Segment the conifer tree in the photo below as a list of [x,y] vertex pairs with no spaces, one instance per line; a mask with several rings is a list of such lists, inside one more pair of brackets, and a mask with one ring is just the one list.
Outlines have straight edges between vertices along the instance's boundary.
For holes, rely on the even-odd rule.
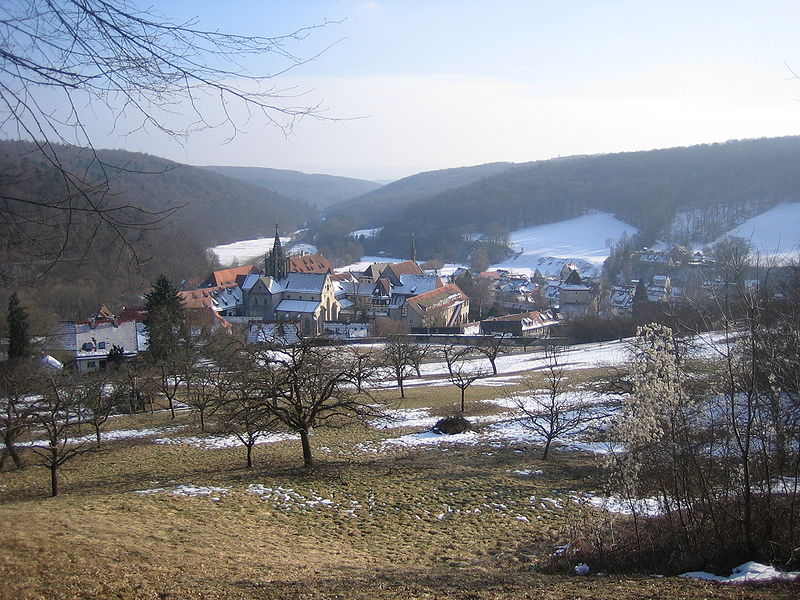
[[8,354],[8,359],[23,359],[29,357],[31,352],[29,332],[28,317],[26,310],[20,303],[17,293],[14,291],[9,300],[7,317],[9,341]]
[[149,336],[148,355],[154,360],[159,361],[167,358],[175,351],[181,334],[185,327],[185,311],[178,290],[166,276],[161,275],[154,284],[152,290],[145,295],[146,302],[145,306],[148,312],[148,316],[145,325]]

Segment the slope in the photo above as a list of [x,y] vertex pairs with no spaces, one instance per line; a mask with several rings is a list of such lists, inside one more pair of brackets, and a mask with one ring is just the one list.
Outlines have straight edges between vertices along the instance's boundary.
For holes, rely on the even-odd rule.
[[574,218],[591,211],[607,212],[639,229],[646,238],[664,237],[680,242],[690,241],[707,242],[744,221],[781,203],[800,200],[800,136],[770,139],[749,140],[653,151],[577,157],[544,161],[516,166],[496,175],[420,200],[408,202],[392,223],[373,223],[384,228],[376,243],[390,253],[402,250],[412,232],[416,232],[418,252],[430,256],[453,257],[453,241],[466,233],[507,231]]
[[458,188],[505,171],[512,167],[514,163],[499,162],[473,166],[433,171],[420,173],[394,182],[356,198],[341,203],[328,210],[328,216],[350,221],[356,225],[353,229],[361,227],[376,227],[400,216],[408,205],[453,188]]
[[381,184],[365,180],[322,174],[307,174],[299,171],[254,167],[224,166],[206,166],[201,168],[232,178],[238,179],[273,191],[289,198],[308,203],[321,210],[380,188]]

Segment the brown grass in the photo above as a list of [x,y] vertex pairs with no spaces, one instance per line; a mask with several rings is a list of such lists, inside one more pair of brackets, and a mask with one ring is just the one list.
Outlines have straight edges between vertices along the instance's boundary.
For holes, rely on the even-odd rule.
[[[394,449],[379,453],[358,451],[354,446],[409,432],[398,430],[380,432],[358,426],[316,431],[312,439],[320,465],[310,472],[303,471],[298,441],[256,447],[254,470],[245,469],[243,449],[204,450],[185,445],[156,445],[144,439],[113,443],[102,453],[82,456],[63,468],[63,495],[47,499],[47,473],[38,467],[0,474],[0,598],[334,598],[351,599],[384,598],[584,598],[797,598],[799,586],[731,587],[668,578],[588,576],[546,572],[554,546],[564,543],[579,509],[568,500],[571,491],[596,489],[599,480],[593,457],[558,451],[549,463],[538,461],[539,449],[516,446],[447,446],[425,449]],[[163,413],[114,418],[112,428],[185,426],[168,434],[174,437],[198,434],[192,415],[181,412],[175,422]],[[403,407],[431,407],[445,415],[457,405],[458,390],[451,386],[410,388]],[[302,506],[273,496],[266,500],[246,490],[252,484],[289,489],[307,499],[321,498],[337,505]],[[230,488],[218,501],[173,495],[169,490],[180,484]],[[468,416],[498,410],[477,400],[503,395],[497,388],[476,387],[468,389]],[[511,470],[542,469],[540,477],[520,477]],[[134,491],[166,487],[166,492],[143,495]],[[381,393],[382,398],[396,400],[394,390]],[[561,501],[562,509],[548,502],[547,497]]]

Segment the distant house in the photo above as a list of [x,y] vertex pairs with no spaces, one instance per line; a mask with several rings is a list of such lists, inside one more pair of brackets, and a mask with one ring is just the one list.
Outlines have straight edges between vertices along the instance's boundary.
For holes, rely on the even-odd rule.
[[241,289],[235,283],[231,286],[218,286],[178,292],[184,307],[188,311],[201,311],[210,310],[223,316],[231,316],[236,315],[243,304],[243,297]]
[[108,356],[115,345],[122,349],[124,359],[130,359],[147,349],[147,337],[144,323],[146,316],[144,309],[124,309],[117,317],[103,305],[95,316],[88,320],[80,322],[70,321],[61,323],[55,337],[55,344],[71,354],[79,371],[86,372],[107,368]]
[[480,324],[480,333],[488,335],[509,335],[513,337],[535,337],[540,338],[549,337],[550,328],[558,324],[557,318],[550,312],[531,311],[523,313],[507,315],[484,320]]
[[404,303],[401,309],[401,320],[411,327],[459,327],[469,322],[469,299],[455,283],[447,285],[408,299]]
[[228,287],[236,285],[238,275],[247,275],[255,271],[255,265],[252,264],[213,271],[201,287]]

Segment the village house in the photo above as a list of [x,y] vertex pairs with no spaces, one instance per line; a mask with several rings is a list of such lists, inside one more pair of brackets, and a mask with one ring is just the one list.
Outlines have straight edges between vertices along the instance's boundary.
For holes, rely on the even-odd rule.
[[108,365],[108,356],[114,347],[121,349],[123,359],[127,361],[147,349],[147,333],[144,325],[147,315],[145,309],[125,308],[119,315],[115,315],[103,304],[96,314],[85,322],[67,321],[61,323],[55,337],[55,345],[70,354],[79,373],[105,369]]
[[480,333],[487,335],[495,335],[515,337],[526,337],[545,338],[550,336],[550,328],[558,324],[558,320],[555,314],[549,311],[531,311],[522,313],[505,315],[484,320],[480,324]]
[[401,320],[412,328],[461,327],[469,321],[469,299],[455,283],[447,285],[408,299],[404,303],[401,309]]

